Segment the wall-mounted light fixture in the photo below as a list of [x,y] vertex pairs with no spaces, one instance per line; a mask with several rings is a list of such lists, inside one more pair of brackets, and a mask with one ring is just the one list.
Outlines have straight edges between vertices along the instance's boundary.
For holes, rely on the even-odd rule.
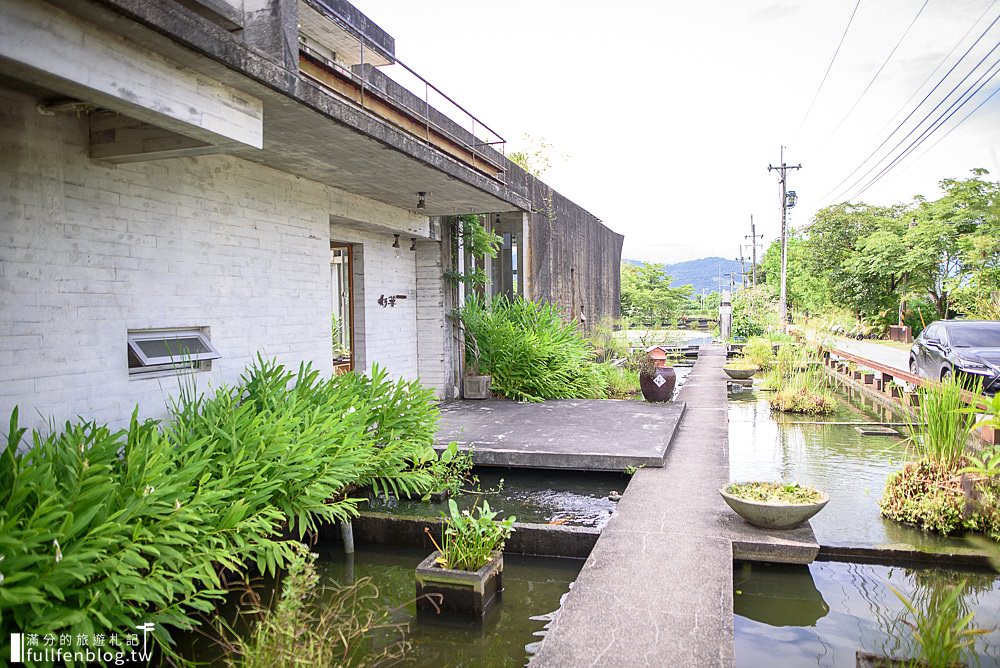
[[419,210],[426,208],[426,191],[420,191],[416,194],[418,194],[418,199],[416,208]]
[[411,238],[411,242],[410,251],[416,252],[416,238]]
[[397,259],[401,257],[401,247],[399,239],[401,235],[397,234],[394,234],[394,241],[391,247],[395,249],[395,255]]

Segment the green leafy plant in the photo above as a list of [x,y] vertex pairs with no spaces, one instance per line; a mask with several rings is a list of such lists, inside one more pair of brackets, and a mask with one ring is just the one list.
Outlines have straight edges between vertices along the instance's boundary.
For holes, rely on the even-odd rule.
[[1000,447],[994,446],[983,450],[978,456],[970,454],[966,454],[965,458],[967,466],[959,470],[960,473],[969,473],[981,478],[989,479],[990,478],[1000,477]]
[[501,237],[486,229],[482,221],[482,217],[476,214],[470,214],[457,217],[455,224],[456,236],[462,240],[462,248],[468,257],[469,262],[460,273],[455,267],[448,268],[444,273],[445,277],[453,281],[463,283],[475,290],[480,290],[489,282],[485,266],[487,258],[495,258],[502,241]]
[[628,399],[640,393],[639,372],[623,367],[615,366],[608,363],[599,365],[604,377],[605,391],[607,398],[618,399]]
[[743,357],[757,366],[757,367],[766,371],[775,359],[775,355],[772,344],[768,339],[761,337],[755,337],[748,340],[743,350]]
[[[454,500],[449,500],[449,512],[445,517],[442,540],[442,545],[435,544],[440,554],[437,561],[442,567],[456,570],[477,571],[487,563],[495,552],[502,550],[506,540],[514,530],[515,516],[510,516],[502,520],[496,520],[498,512],[492,510],[486,500],[472,511],[460,511]],[[429,530],[425,529],[429,536]]]
[[293,558],[292,542],[279,538],[286,529],[302,536],[322,523],[348,520],[359,512],[353,490],[363,486],[422,495],[433,482],[430,466],[437,414],[431,394],[415,383],[391,380],[377,367],[369,379],[353,373],[322,380],[307,364],[294,373],[260,356],[236,387],[221,387],[206,397],[188,385],[173,406],[171,419],[164,424],[132,418],[128,428],[115,432],[88,420],[70,423],[48,435],[33,432],[31,447],[20,451],[26,431],[18,426],[16,410],[12,413],[7,445],[0,457],[0,566],[4,579],[0,594],[0,642],[6,642],[11,631],[29,629],[40,634],[121,632],[144,620],[155,623],[154,639],[166,656],[172,656],[170,630],[193,628],[200,613],[210,613],[225,595],[220,571],[239,577],[252,568],[274,575]]
[[746,483],[732,483],[725,488],[726,492],[743,499],[762,502],[777,502],[795,505],[818,503],[824,496],[817,490],[794,483],[776,482],[750,482]]
[[430,468],[433,478],[432,488],[422,497],[425,501],[430,499],[432,494],[445,492],[450,496],[456,496],[461,492],[463,484],[468,482],[478,486],[478,479],[470,473],[473,467],[473,450],[460,451],[456,442],[452,441],[440,454]]
[[466,358],[477,356],[480,372],[492,375],[492,390],[506,397],[521,401],[538,401],[561,398],[604,398],[605,380],[601,368],[595,363],[593,350],[576,323],[565,318],[556,305],[543,302],[533,302],[518,298],[498,297],[490,300],[471,294],[458,314],[467,329]]

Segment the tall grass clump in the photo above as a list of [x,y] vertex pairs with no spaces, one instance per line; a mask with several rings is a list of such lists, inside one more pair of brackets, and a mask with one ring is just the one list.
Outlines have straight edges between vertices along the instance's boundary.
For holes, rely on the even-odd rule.
[[910,427],[909,440],[918,458],[887,479],[880,505],[883,516],[927,530],[947,534],[959,531],[980,532],[1000,541],[1000,467],[994,462],[993,452],[987,449],[977,456],[970,449],[969,440],[975,427],[974,410],[967,407],[963,399],[963,389],[977,394],[982,389],[964,378],[953,377],[944,382],[928,384],[919,390],[920,400],[915,421]]
[[[963,394],[968,381],[952,375],[947,381],[926,385],[920,388],[916,419],[910,426],[910,441],[921,456],[949,470],[957,470],[963,462],[975,420],[966,410]],[[981,390],[981,383],[970,390],[978,394]]]
[[479,372],[492,376],[492,390],[514,400],[533,402],[565,398],[592,399],[605,397],[603,375],[595,360],[594,350],[575,323],[565,318],[556,305],[545,302],[533,302],[518,298],[509,299],[504,296],[488,299],[472,294],[458,313],[466,329],[466,358],[478,361]]
[[[241,637],[223,625],[219,630],[220,637],[233,639],[223,642],[226,651],[225,662],[231,668],[272,668],[276,666],[372,666],[393,664],[404,656],[410,645],[405,639],[406,626],[391,622],[389,614],[383,607],[379,591],[369,578],[362,578],[349,585],[321,586],[314,562],[317,556],[300,543],[293,543],[293,553],[282,579],[280,600],[270,609],[257,599],[245,614],[256,617],[256,624],[249,636]],[[373,636],[378,636],[377,648]]]
[[832,393],[828,387],[821,366],[815,363],[817,356],[804,353],[799,347],[786,344],[780,348],[776,359],[765,376],[764,385],[776,391],[769,401],[771,408],[778,411],[813,415],[828,414],[836,410],[836,403]]
[[163,424],[133,417],[127,429],[112,431],[91,421],[72,422],[46,436],[33,432],[30,447],[22,447],[25,434],[13,411],[5,450],[0,456],[0,642],[7,643],[10,632],[69,634],[121,633],[144,621],[156,624],[154,638],[165,655],[172,655],[171,629],[192,629],[201,613],[211,613],[224,595],[223,579],[245,576],[252,568],[274,575],[294,558],[293,543],[280,537],[287,530],[302,536],[326,522],[349,519],[359,512],[351,491],[364,485],[397,492],[422,493],[432,485],[432,440],[438,414],[427,392],[414,383],[392,381],[378,368],[369,379],[352,374],[323,379],[306,364],[294,372],[260,357],[236,387],[221,387],[206,396],[188,386],[173,406],[172,417]]

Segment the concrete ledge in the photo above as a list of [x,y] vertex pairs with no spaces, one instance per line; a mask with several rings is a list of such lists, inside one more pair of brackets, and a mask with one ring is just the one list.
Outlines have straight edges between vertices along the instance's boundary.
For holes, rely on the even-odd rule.
[[[515,531],[507,542],[503,552],[531,556],[562,557],[584,559],[590,554],[600,535],[600,530],[588,527],[578,527],[524,523],[515,523]],[[430,528],[436,540],[440,539],[441,518],[410,517],[381,513],[365,512],[352,521],[355,542],[435,549],[423,529]],[[321,530],[321,538],[339,540],[339,528],[332,525]]]
[[795,564],[808,564],[816,560],[821,549],[815,538],[811,526],[807,525],[794,530],[770,532],[745,524],[745,528],[735,531],[731,536],[734,560]]
[[886,545],[873,547],[843,546],[820,546],[818,556],[819,560],[877,564],[889,566],[930,566],[950,568],[991,568],[991,563],[987,555],[972,548],[954,551],[923,551],[905,546]]

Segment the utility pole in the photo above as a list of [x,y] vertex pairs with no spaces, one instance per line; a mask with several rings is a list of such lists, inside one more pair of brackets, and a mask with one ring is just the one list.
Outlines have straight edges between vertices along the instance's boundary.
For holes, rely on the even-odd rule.
[[757,286],[756,274],[757,260],[756,251],[758,244],[758,239],[762,239],[764,235],[757,235],[755,231],[755,226],[752,213],[750,217],[751,235],[745,235],[745,239],[750,239],[752,248],[752,273],[751,286]]
[[740,253],[741,275],[741,287],[746,288],[746,282],[745,259],[743,253],[743,245],[740,245]]
[[788,207],[787,196],[787,172],[791,170],[802,169],[801,163],[797,165],[787,165],[784,161],[782,145],[780,167],[768,166],[768,172],[778,171],[780,175],[781,219],[781,261],[779,307],[779,316],[783,330],[787,323],[787,212]]

